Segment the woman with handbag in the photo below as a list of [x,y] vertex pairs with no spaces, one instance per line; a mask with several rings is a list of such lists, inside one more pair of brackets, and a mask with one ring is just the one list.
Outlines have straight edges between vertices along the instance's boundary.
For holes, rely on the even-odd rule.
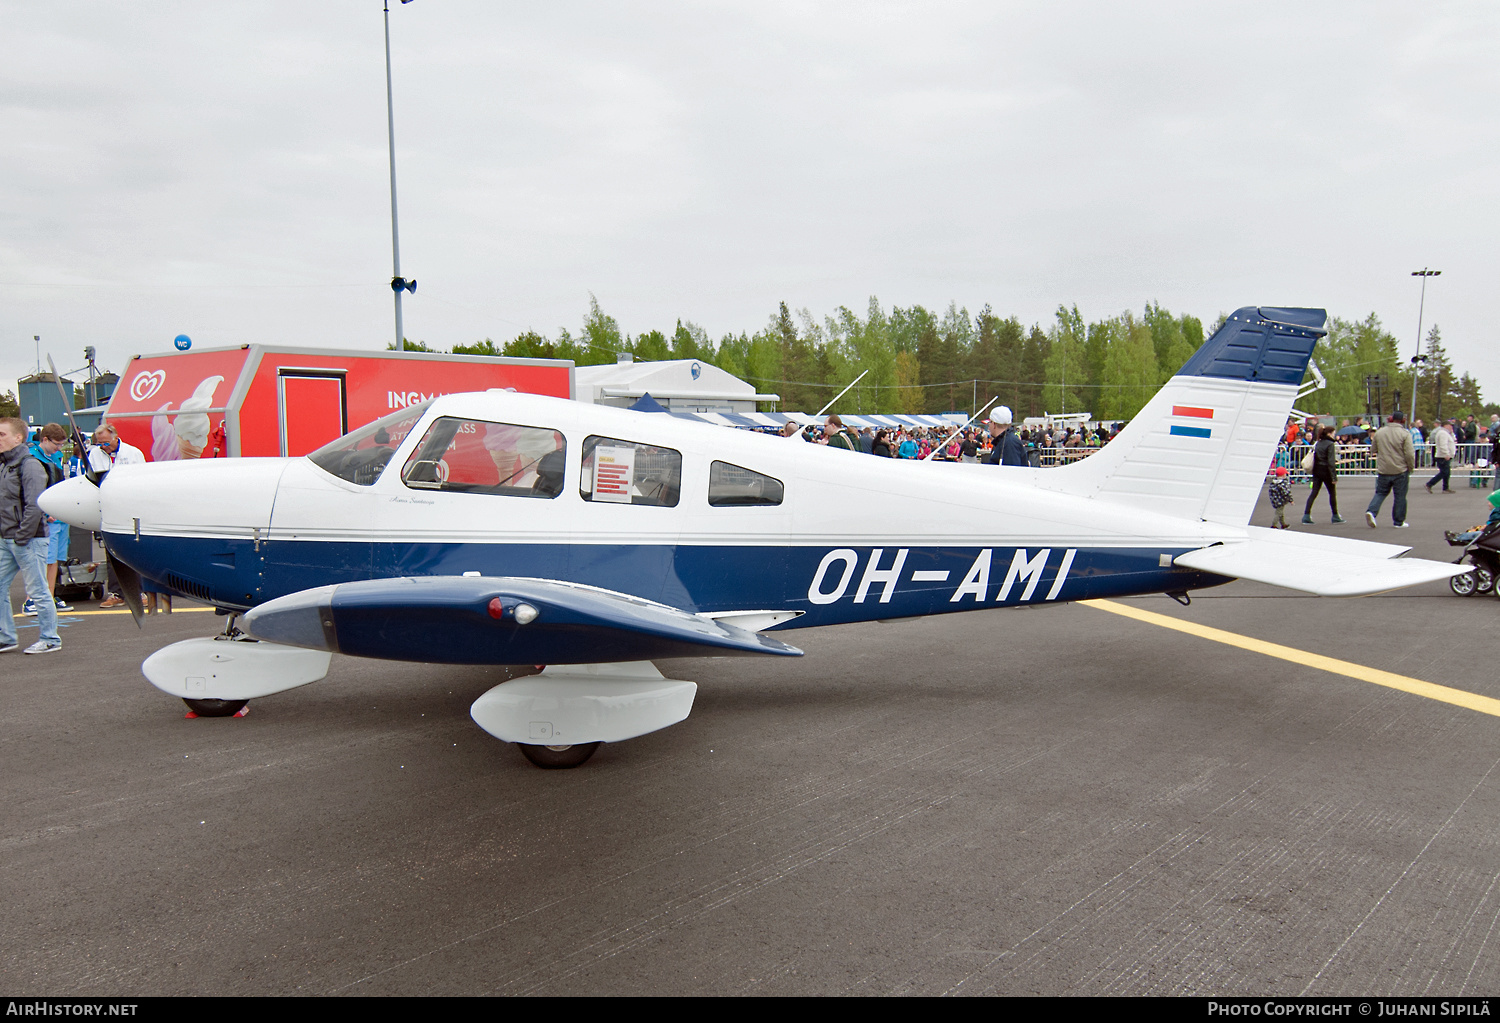
[[1319,431],[1317,443],[1304,460],[1304,467],[1309,468],[1312,476],[1312,489],[1306,504],[1302,523],[1313,524],[1311,513],[1313,504],[1321,489],[1326,485],[1333,523],[1337,524],[1346,521],[1338,514],[1335,489],[1336,467],[1339,460],[1337,443],[1333,440],[1334,427],[1324,426]]

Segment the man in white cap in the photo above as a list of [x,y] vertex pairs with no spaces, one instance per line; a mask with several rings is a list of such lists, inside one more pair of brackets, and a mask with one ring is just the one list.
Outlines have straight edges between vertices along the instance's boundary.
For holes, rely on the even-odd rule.
[[984,460],[985,464],[994,464],[1012,466],[1026,466],[1028,462],[1025,447],[1012,428],[1013,416],[1012,410],[1008,407],[1001,405],[995,407],[988,416],[993,447],[991,452]]

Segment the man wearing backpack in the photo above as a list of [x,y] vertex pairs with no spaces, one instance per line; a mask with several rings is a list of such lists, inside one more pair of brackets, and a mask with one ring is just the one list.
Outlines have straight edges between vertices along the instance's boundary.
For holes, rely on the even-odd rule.
[[24,651],[31,654],[56,652],[62,648],[57,631],[56,611],[45,581],[43,565],[47,544],[47,527],[37,501],[46,485],[47,474],[41,463],[31,456],[26,444],[27,426],[18,418],[0,418],[0,597],[0,653],[15,651],[19,646],[9,594],[11,584],[17,574],[21,574],[28,597],[36,604],[40,638]]
[[830,414],[826,420],[825,429],[825,435],[828,446],[857,452],[861,450],[859,442],[844,425],[838,414]]
[[[67,440],[67,432],[60,424],[48,423],[41,428],[29,447],[31,455],[41,462],[47,474],[47,486],[51,487],[67,478],[68,471],[63,459],[62,448]],[[69,525],[47,516],[48,542],[45,570],[49,592],[53,593],[56,611],[69,613],[73,608],[55,597],[59,563],[66,562],[69,540]],[[27,599],[20,614],[24,617],[34,616],[37,612],[34,600]]]

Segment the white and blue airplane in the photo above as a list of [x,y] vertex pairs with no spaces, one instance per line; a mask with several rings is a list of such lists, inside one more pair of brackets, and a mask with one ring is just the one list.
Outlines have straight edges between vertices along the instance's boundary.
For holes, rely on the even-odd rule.
[[303,458],[240,458],[117,467],[99,487],[80,477],[45,492],[47,514],[101,533],[137,617],[139,577],[214,605],[230,617],[223,635],[177,642],[146,659],[146,678],[202,715],[236,714],[248,701],[322,679],[334,653],[414,662],[546,666],[487,691],[471,707],[475,722],[544,768],[581,765],[599,746],[664,728],[688,716],[697,686],[661,676],[652,659],[713,654],[801,655],[782,635],[800,627],[1143,594],[1178,596],[1240,577],[1332,597],[1368,594],[1456,575],[1463,566],[1398,557],[1410,548],[1247,526],[1326,315],[1323,310],[1247,307],[1233,314],[1112,442],[1080,463],[1046,469],[888,460],[651,414],[512,392],[452,394],[391,414]]

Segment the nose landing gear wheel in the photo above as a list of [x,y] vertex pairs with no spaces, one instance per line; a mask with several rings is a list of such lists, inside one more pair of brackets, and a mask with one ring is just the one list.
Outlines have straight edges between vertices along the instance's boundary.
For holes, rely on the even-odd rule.
[[183,702],[199,717],[232,717],[245,707],[248,700],[191,699],[183,698]]
[[539,745],[516,743],[523,755],[534,765],[544,769],[563,769],[576,767],[584,763],[594,754],[601,743],[597,742],[568,745]]

